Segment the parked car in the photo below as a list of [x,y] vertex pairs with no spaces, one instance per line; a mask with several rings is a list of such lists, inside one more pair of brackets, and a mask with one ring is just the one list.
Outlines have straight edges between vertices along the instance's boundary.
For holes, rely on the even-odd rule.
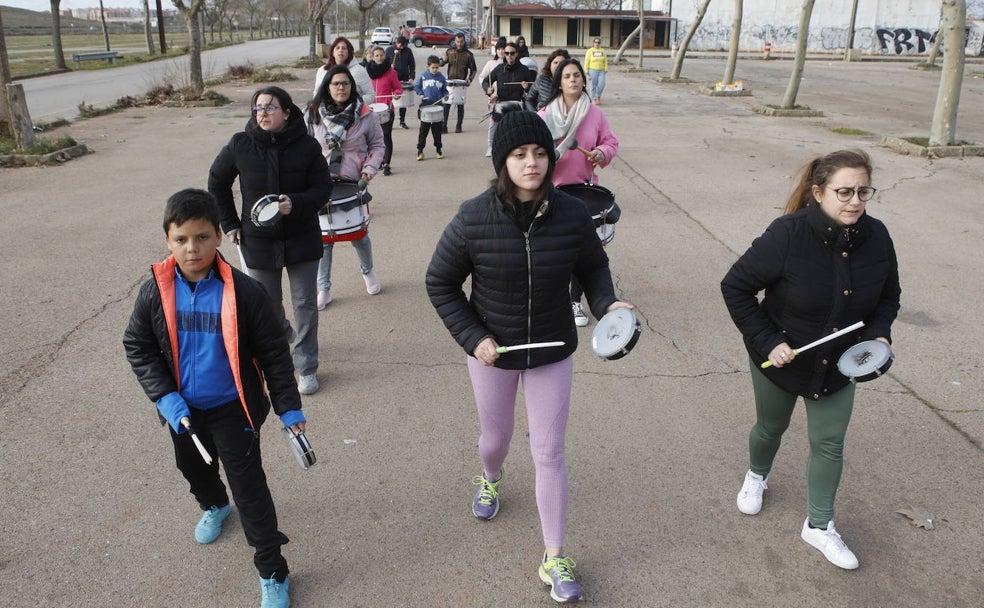
[[452,35],[456,35],[460,33],[464,35],[467,46],[471,47],[478,44],[477,34],[470,31],[473,28],[467,28],[447,27],[446,29],[452,30]]
[[413,29],[410,36],[410,41],[415,47],[432,46],[437,45],[446,46],[451,44],[455,35],[453,31],[448,28],[437,26],[424,26]]
[[394,35],[390,27],[376,27],[371,34],[370,40],[372,44],[381,44],[388,45],[392,43]]

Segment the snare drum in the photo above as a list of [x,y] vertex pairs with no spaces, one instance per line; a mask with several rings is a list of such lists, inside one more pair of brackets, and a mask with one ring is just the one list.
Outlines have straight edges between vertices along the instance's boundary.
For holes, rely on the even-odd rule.
[[879,340],[868,340],[856,344],[843,353],[837,363],[838,370],[854,382],[864,382],[876,379],[888,371],[894,361],[894,356],[889,345]]
[[635,345],[642,333],[641,324],[633,311],[625,308],[617,308],[604,315],[593,330],[591,341],[593,351],[600,357],[607,360],[613,360],[621,358],[628,354]]
[[269,194],[260,198],[252,207],[250,216],[252,223],[258,227],[268,227],[276,225],[281,220],[281,215],[279,211],[279,195],[273,194]]
[[451,105],[464,105],[466,100],[468,81],[463,79],[452,79],[447,81],[448,88],[449,92],[447,100],[447,103]]
[[378,116],[380,124],[388,123],[391,119],[391,113],[388,104],[384,103],[373,103],[369,105],[370,110]]
[[420,121],[424,123],[443,123],[444,117],[444,109],[442,104],[436,104],[438,105],[421,106],[420,111]]
[[349,180],[333,180],[331,196],[328,204],[319,211],[319,221],[321,228],[323,243],[330,243],[359,240],[367,235],[370,218],[369,209],[364,190],[360,190],[357,181]]
[[603,244],[607,244],[614,239],[614,224],[617,219],[616,212],[617,208],[613,192],[597,184],[584,183],[582,184],[566,184],[558,186],[557,189],[573,196],[583,202],[594,220],[596,231]]
[[415,106],[415,92],[411,83],[402,83],[403,91],[401,97],[392,99],[393,108],[409,108]]

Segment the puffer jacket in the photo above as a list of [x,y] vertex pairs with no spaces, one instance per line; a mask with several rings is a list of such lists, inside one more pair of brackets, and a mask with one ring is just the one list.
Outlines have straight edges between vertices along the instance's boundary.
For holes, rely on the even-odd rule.
[[391,46],[386,48],[386,57],[389,59],[401,82],[413,81],[416,75],[415,62],[412,49],[405,47],[402,51],[397,51],[395,46]]
[[[864,213],[854,226],[839,226],[815,204],[794,213],[777,218],[735,263],[721,282],[723,297],[732,319],[741,332],[752,363],[760,366],[774,348],[785,341],[795,349],[860,321],[866,324],[861,329],[797,355],[789,365],[762,370],[770,380],[784,390],[815,401],[846,386],[850,380],[838,371],[837,362],[842,353],[857,342],[881,337],[891,340],[891,326],[899,310],[901,291],[894,245],[884,224]],[[764,289],[765,295],[760,303],[756,296]]]
[[[320,144],[308,135],[301,110],[292,104],[287,124],[282,131],[274,133],[263,131],[251,117],[244,131],[235,134],[214,160],[209,172],[208,189],[218,200],[222,231],[239,230],[240,246],[248,268],[275,270],[300,262],[320,259],[324,252],[317,212],[330,197],[331,182],[327,163],[321,153]],[[268,194],[286,194],[292,200],[292,211],[273,226],[263,227],[254,225],[250,218],[253,203]],[[232,188],[238,176],[243,203],[241,212],[236,211]]]
[[[275,319],[268,296],[262,286],[233,267],[217,253],[214,274],[223,282],[223,338],[239,395],[252,428],[259,429],[269,412],[272,400],[276,414],[281,415],[288,411],[301,409],[301,402],[294,378],[294,368],[284,332]],[[153,276],[141,286],[123,340],[127,358],[147,397],[155,403],[167,394],[180,391],[179,354],[175,349],[177,342],[177,327],[174,291],[176,261],[171,257],[153,266]]]
[[[569,284],[572,275],[576,276],[584,287],[592,313],[599,319],[616,299],[606,256],[587,210],[579,200],[556,190],[551,191],[546,208],[526,226],[520,226],[516,218],[490,190],[463,203],[441,236],[427,270],[426,286],[431,303],[458,344],[471,356],[480,341],[488,336],[503,346],[546,341],[565,341],[562,347],[506,352],[497,359],[496,367],[507,369],[528,369],[560,361],[572,354],[577,347],[577,334],[571,311]],[[461,286],[471,276],[471,294],[467,297]]]
[[527,109],[534,112],[539,110],[545,106],[549,99],[552,87],[553,78],[539,73],[536,80],[527,93],[525,99]]

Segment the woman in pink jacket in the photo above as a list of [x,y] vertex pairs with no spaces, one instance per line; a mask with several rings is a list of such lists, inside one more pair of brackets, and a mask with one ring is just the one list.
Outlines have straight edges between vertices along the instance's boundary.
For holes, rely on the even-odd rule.
[[[371,181],[380,168],[385,150],[382,130],[377,116],[370,110],[356,91],[356,81],[346,66],[336,65],[328,70],[305,114],[308,131],[321,145],[322,151],[328,162],[331,175],[335,179]],[[357,252],[367,292],[371,295],[378,294],[381,288],[373,269],[371,242],[367,233],[363,238],[351,241]],[[333,243],[325,243],[318,274],[318,309],[323,311],[332,300],[330,293]]]
[[382,47],[374,46],[371,49],[371,61],[367,64],[366,69],[370,77],[375,94],[376,103],[385,103],[389,110],[389,119],[381,124],[385,147],[385,151],[382,162],[382,173],[387,176],[391,174],[390,163],[393,151],[392,129],[394,122],[393,118],[394,114],[393,99],[401,97],[403,90],[398,74],[393,68]]
[[[600,107],[592,103],[586,91],[586,78],[581,64],[574,58],[561,63],[554,72],[554,78],[550,96],[546,105],[538,112],[544,119],[557,145],[557,160],[553,175],[554,186],[569,184],[598,183],[596,168],[604,168],[610,164],[618,152],[619,143]],[[572,310],[576,326],[583,327],[590,322],[580,302],[582,293],[581,287],[574,278],[571,284]]]

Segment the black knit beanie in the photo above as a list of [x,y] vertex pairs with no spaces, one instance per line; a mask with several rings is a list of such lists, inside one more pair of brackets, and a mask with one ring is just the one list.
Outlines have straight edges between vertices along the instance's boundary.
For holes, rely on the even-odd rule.
[[533,143],[543,147],[547,151],[551,167],[556,163],[556,153],[554,140],[547,125],[539,115],[530,111],[515,110],[504,113],[496,126],[492,144],[492,160],[494,169],[497,174],[503,169],[506,158],[511,151],[523,145]]

